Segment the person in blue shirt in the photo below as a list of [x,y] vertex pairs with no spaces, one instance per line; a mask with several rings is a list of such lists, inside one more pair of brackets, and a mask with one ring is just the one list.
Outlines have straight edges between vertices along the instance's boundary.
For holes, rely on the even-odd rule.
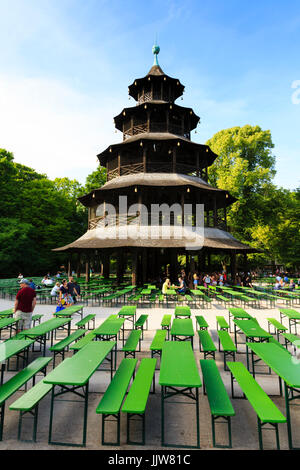
[[30,287],[35,290],[36,290],[36,285],[31,278],[29,281],[29,287]]

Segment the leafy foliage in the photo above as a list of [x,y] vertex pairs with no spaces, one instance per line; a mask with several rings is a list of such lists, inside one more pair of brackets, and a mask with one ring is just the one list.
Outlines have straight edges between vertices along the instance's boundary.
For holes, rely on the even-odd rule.
[[288,267],[299,266],[300,262],[299,227],[300,203],[299,190],[291,191],[276,187],[272,182],[275,175],[275,158],[272,153],[273,145],[270,131],[264,131],[258,126],[244,126],[223,130],[214,135],[207,143],[215,153],[219,156],[209,170],[209,182],[219,188],[228,190],[237,200],[228,210],[228,224],[233,235],[240,240],[254,247],[264,250],[264,254],[249,256],[257,263],[265,263],[271,260]]

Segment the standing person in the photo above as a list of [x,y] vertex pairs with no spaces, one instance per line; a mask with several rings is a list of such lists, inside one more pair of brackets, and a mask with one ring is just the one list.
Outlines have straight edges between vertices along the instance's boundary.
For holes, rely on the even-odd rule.
[[198,289],[197,288],[199,281],[199,277],[197,273],[194,273],[193,276],[193,283],[194,289]]
[[14,314],[16,319],[18,320],[17,333],[21,330],[25,330],[31,328],[31,323],[32,313],[36,305],[36,294],[35,290],[30,287],[28,279],[22,279],[20,283],[21,289],[17,292],[14,308]]
[[205,287],[209,287],[209,286],[211,282],[211,278],[209,274],[206,274],[204,278],[204,285]]
[[73,300],[71,296],[70,296],[68,292],[68,288],[67,281],[64,279],[60,288],[59,297],[59,302],[61,305],[65,305],[67,306],[73,304]]
[[76,303],[76,297],[78,294],[78,292],[76,290],[74,281],[72,276],[69,277],[69,282],[67,284],[68,294],[71,298],[73,303]]
[[77,296],[79,297],[80,297],[81,289],[80,291],[80,286],[77,281],[74,281],[74,285],[77,295],[78,296],[75,295],[75,298],[74,303],[76,303],[77,299]]

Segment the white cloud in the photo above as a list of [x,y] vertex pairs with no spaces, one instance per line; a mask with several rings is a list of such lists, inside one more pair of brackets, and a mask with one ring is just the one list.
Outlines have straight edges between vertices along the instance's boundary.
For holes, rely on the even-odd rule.
[[84,183],[86,175],[95,170],[97,165],[96,154],[105,149],[109,144],[121,140],[121,134],[114,134],[113,116],[119,112],[119,103],[99,95],[95,97],[83,94],[58,81],[38,78],[19,78],[0,75],[0,148],[4,148],[14,153],[16,161],[33,168],[40,172],[45,173],[51,178],[66,176],[79,179]]

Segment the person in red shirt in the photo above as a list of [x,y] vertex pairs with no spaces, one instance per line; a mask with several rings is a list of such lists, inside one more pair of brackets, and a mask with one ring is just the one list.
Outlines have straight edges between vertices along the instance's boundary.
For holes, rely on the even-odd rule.
[[16,296],[15,304],[14,309],[15,318],[19,320],[17,330],[17,334],[20,330],[29,329],[31,324],[32,313],[35,307],[36,303],[36,294],[35,290],[29,287],[29,281],[23,278],[20,283],[21,288],[18,292]]

